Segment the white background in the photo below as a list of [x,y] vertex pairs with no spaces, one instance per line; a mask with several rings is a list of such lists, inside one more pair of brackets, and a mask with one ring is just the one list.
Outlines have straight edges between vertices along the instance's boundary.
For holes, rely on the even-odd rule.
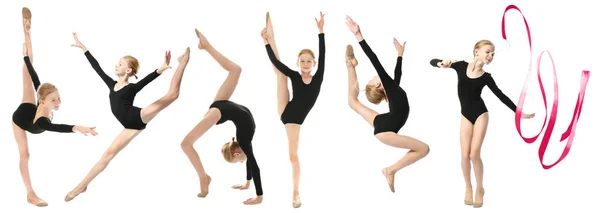
[[[472,207],[463,205],[464,183],[460,166],[459,128],[460,112],[454,71],[431,68],[430,58],[463,59],[470,56],[474,42],[488,38],[497,44],[497,58],[485,69],[491,72],[501,89],[516,103],[525,80],[528,62],[527,38],[521,16],[515,10],[507,13],[507,31],[512,48],[501,39],[501,17],[507,5],[515,4],[522,9],[532,30],[534,61],[542,50],[549,49],[555,59],[560,92],[557,124],[544,162],[553,163],[563,150],[565,142],[559,143],[559,137],[570,123],[583,69],[592,70],[573,148],[565,160],[548,171],[541,167],[537,154],[541,139],[528,145],[517,134],[512,112],[487,89],[482,93],[491,115],[488,132],[482,151],[485,169],[486,202],[480,212],[563,210],[594,212],[598,198],[597,148],[592,120],[597,117],[598,100],[595,71],[599,69],[596,55],[598,34],[592,26],[599,17],[589,1],[534,2],[530,1],[415,1],[409,2],[387,1],[297,1],[292,3],[280,1],[179,1],[162,2],[53,1],[5,1],[0,8],[2,36],[0,42],[3,73],[0,136],[0,212],[147,212],[153,210],[181,212],[231,211],[260,212],[319,212],[352,210],[369,211],[436,212],[473,211]],[[151,122],[145,131],[118,155],[109,166],[89,187],[88,191],[69,203],[63,201],[64,196],[86,175],[122,128],[110,111],[107,88],[89,65],[81,50],[71,47],[73,30],[112,77],[114,65],[121,56],[131,54],[141,61],[140,77],[144,76],[160,65],[165,50],[172,50],[175,59],[188,46],[192,47],[191,59],[184,76],[180,98]],[[361,87],[376,73],[343,21],[347,14],[358,22],[366,39],[391,75],[395,63],[394,36],[407,43],[404,60],[402,85],[409,95],[412,115],[400,133],[418,138],[430,145],[431,153],[427,158],[399,172],[396,177],[396,194],[390,192],[380,170],[400,158],[406,151],[385,146],[374,137],[372,128],[346,105],[347,72],[344,61],[345,44],[353,44],[360,64],[357,68]],[[195,144],[213,181],[209,197],[198,199],[199,183],[197,175],[180,147],[181,140],[202,117],[226,74],[208,54],[196,49],[195,27],[200,29],[217,49],[244,68],[243,74],[232,100],[251,108],[258,127],[253,144],[260,167],[264,190],[264,202],[257,206],[243,206],[242,201],[255,195],[254,186],[243,192],[232,190],[229,186],[245,181],[245,166],[225,163],[219,148],[235,134],[231,122],[213,128]],[[291,207],[292,183],[285,131],[276,112],[276,80],[259,33],[264,26],[266,10],[271,12],[282,62],[294,68],[298,50],[307,47],[318,53],[318,32],[314,19],[320,11],[324,11],[327,53],[325,78],[319,99],[302,128],[300,147],[302,208],[295,210]],[[31,155],[30,168],[34,189],[50,205],[43,210],[28,204],[18,168],[19,156],[9,120],[21,99],[22,34],[21,8],[27,5],[33,12],[32,34],[35,66],[42,81],[58,85],[63,102],[53,122],[97,126],[98,137],[48,132],[40,135],[28,135]],[[522,121],[526,137],[538,131],[545,115],[537,78],[533,77],[524,111],[538,113],[535,119]],[[173,70],[162,75],[139,93],[134,105],[144,107],[167,93]],[[543,77],[550,105],[553,96],[550,61],[546,58],[542,61]],[[381,105],[375,108],[382,112],[388,107]]]

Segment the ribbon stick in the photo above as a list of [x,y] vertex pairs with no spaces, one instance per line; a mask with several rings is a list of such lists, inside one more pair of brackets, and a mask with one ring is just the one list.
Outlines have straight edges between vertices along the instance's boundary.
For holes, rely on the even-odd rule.
[[[558,160],[551,164],[550,165],[544,164],[543,159],[552,134],[555,126],[558,110],[558,80],[554,61],[549,51],[545,50],[538,56],[537,76],[544,103],[545,111],[546,113],[544,123],[540,129],[539,133],[533,137],[529,138],[523,136],[521,130],[521,122],[522,108],[527,92],[528,84],[532,69],[532,42],[531,35],[528,24],[525,17],[519,8],[514,5],[509,5],[504,12],[502,20],[502,35],[504,40],[508,42],[506,37],[505,28],[505,15],[510,10],[517,10],[523,18],[526,28],[529,41],[530,55],[530,62],[525,84],[521,92],[515,115],[515,122],[516,128],[519,134],[526,143],[533,143],[540,135],[546,124],[548,124],[543,136],[538,152],[539,159],[541,164],[544,169],[550,169],[562,161],[568,154],[571,148],[574,139],[577,123],[581,113],[585,92],[589,78],[590,72],[583,69],[581,78],[579,95],[576,103],[572,119],[567,129],[561,136],[561,142],[568,138],[566,146]],[[553,84],[554,94],[554,98],[549,120],[548,119],[548,109],[545,89],[544,88],[541,77],[541,60],[544,53],[547,53],[553,66],[553,72],[554,80]]]

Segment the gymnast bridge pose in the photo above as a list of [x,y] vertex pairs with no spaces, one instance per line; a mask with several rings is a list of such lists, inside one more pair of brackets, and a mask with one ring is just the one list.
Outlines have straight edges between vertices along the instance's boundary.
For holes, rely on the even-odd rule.
[[[297,209],[302,205],[299,194],[300,170],[300,164],[298,154],[299,139],[301,126],[309,113],[315,104],[319,95],[323,80],[325,64],[325,36],[323,31],[324,21],[324,14],[320,12],[320,19],[315,19],[319,32],[318,36],[319,40],[319,49],[318,62],[315,64],[315,54],[309,49],[302,49],[298,55],[297,64],[300,68],[300,72],[294,71],[280,61],[279,56],[275,42],[273,28],[269,13],[267,13],[266,22],[266,26],[262,31],[261,35],[263,38],[269,59],[272,63],[277,79],[277,100],[278,112],[282,122],[285,126],[288,138],[290,162],[292,166],[293,180],[293,187],[292,206]],[[288,83],[288,77],[292,82],[293,96],[290,101]],[[311,76],[312,68],[318,66],[315,74]]]
[[200,31],[196,29],[196,34],[199,39],[198,48],[207,52],[229,73],[218,91],[208,111],[197,125],[186,135],[181,144],[181,147],[195,169],[200,180],[200,192],[197,196],[203,198],[207,196],[209,192],[209,186],[212,180],[205,170],[198,154],[192,145],[212,127],[230,121],[236,126],[236,136],[231,141],[224,144],[221,151],[225,160],[230,163],[241,163],[245,161],[246,165],[246,181],[244,184],[234,185],[232,188],[241,190],[248,189],[250,185],[250,181],[253,180],[256,192],[256,197],[247,199],[243,203],[247,205],[252,205],[261,203],[263,199],[263,193],[259,167],[252,148],[252,142],[256,128],[253,116],[248,108],[229,100],[236,88],[241,74],[241,70],[240,66],[230,60],[215,49],[212,45]]
[[[483,165],[481,157],[481,149],[487,130],[489,116],[487,108],[481,96],[482,90],[486,86],[508,107],[514,112],[516,110],[516,106],[498,87],[491,74],[483,70],[483,66],[491,63],[494,57],[495,46],[490,40],[480,40],[475,45],[473,49],[473,54],[476,58],[473,62],[433,59],[429,62],[432,66],[442,68],[451,68],[455,70],[458,77],[458,96],[460,101],[462,118],[461,121],[460,140],[462,157],[461,165],[466,186],[464,202],[467,205],[473,205],[474,208],[480,208],[483,204],[484,191],[483,184]],[[471,163],[473,164],[477,187],[475,201],[473,201],[473,196],[471,180]],[[522,118],[528,119],[535,117],[535,114],[523,114]]]
[[85,55],[92,67],[109,89],[109,98],[112,112],[115,118],[120,122],[124,129],[114,140],[111,145],[106,151],[84,179],[71,191],[65,196],[65,201],[70,201],[78,195],[86,190],[88,185],[104,170],[117,154],[145,129],[148,123],[163,110],[171,104],[178,98],[183,75],[189,60],[190,48],[186,48],[185,53],[178,58],[179,63],[172,78],[169,91],[162,97],[156,101],[142,109],[133,105],[136,96],[145,86],[158,77],[165,71],[170,68],[171,53],[168,50],[165,55],[165,60],[162,66],[149,74],[137,83],[129,83],[129,78],[133,76],[137,78],[139,63],[137,59],[131,56],[125,56],[120,59],[115,66],[115,73],[118,78],[117,82],[105,73],[98,62],[78,38],[74,32],[73,34],[75,42],[72,46],[82,49]]
[[389,112],[380,114],[364,105],[358,100],[359,88],[355,68],[358,64],[352,46],[348,45],[346,51],[346,63],[348,71],[348,104],[354,111],[362,116],[370,125],[374,127],[374,133],[375,137],[385,144],[394,147],[408,149],[410,150],[399,160],[390,166],[383,169],[382,172],[386,179],[391,192],[395,192],[394,181],[396,172],[408,166],[425,157],[429,152],[429,146],[421,141],[411,137],[397,134],[401,128],[405,125],[409,115],[409,104],[406,92],[399,86],[402,75],[402,58],[404,50],[404,46],[394,39],[394,45],[398,53],[396,66],[394,72],[394,78],[391,78],[384,69],[379,60],[367,43],[363,37],[358,24],[349,17],[346,17],[346,23],[349,29],[354,35],[358,41],[361,47],[373,65],[378,75],[369,81],[366,87],[366,95],[368,100],[374,104],[378,104],[384,100],[388,102]]
[[[29,171],[29,162],[30,156],[26,131],[35,134],[40,134],[46,131],[65,133],[79,132],[85,135],[90,134],[94,136],[98,134],[94,131],[95,127],[89,127],[52,123],[53,111],[58,110],[61,103],[61,99],[58,90],[53,84],[47,83],[41,84],[38,76],[33,66],[33,56],[31,36],[30,31],[32,14],[30,8],[24,7],[22,10],[22,14],[25,42],[23,45],[23,55],[24,63],[22,72],[23,76],[23,89],[22,102],[14,112],[12,116],[14,136],[17,142],[20,158],[19,166],[22,178],[27,191],[27,201],[32,204],[39,207],[44,207],[49,204],[37,196],[32,186]],[[36,91],[38,98],[36,102]]]

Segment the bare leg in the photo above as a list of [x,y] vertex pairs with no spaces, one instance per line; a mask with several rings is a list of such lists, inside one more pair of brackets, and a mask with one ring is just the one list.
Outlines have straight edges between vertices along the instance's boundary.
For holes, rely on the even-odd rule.
[[461,122],[460,136],[461,156],[461,165],[464,179],[465,183],[465,194],[464,203],[467,205],[473,205],[473,194],[471,180],[471,160],[470,156],[471,150],[471,141],[473,134],[473,124],[466,118],[462,115]]
[[478,208],[483,205],[484,190],[483,183],[483,163],[481,157],[481,147],[487,131],[489,117],[488,113],[483,113],[476,121],[473,130],[473,135],[471,147],[470,158],[473,164],[476,181],[477,184],[475,200],[473,206],[473,207]]
[[196,29],[196,34],[199,38],[199,42],[198,47],[205,50],[219,63],[221,67],[228,71],[228,75],[226,79],[221,86],[216,95],[214,101],[223,100],[229,100],[236,88],[241,74],[241,67],[223,55],[218,51],[210,44],[206,38],[200,31]]
[[13,129],[15,138],[17,142],[18,147],[20,156],[19,166],[22,178],[27,191],[27,201],[30,203],[39,207],[43,207],[48,205],[46,202],[38,197],[33,189],[30,177],[29,170],[29,166],[28,164],[30,155],[28,149],[28,144],[26,132],[19,127],[13,123]]
[[183,75],[186,67],[189,61],[190,49],[191,48],[187,47],[183,55],[178,58],[179,64],[173,76],[171,81],[170,88],[167,94],[148,106],[142,109],[140,113],[141,118],[144,123],[148,123],[163,110],[175,101],[179,97],[181,84]]
[[90,183],[103,171],[119,152],[129,144],[135,137],[141,133],[141,130],[124,129],[115,139],[112,143],[110,147],[106,150],[99,161],[95,165],[84,179],[70,192],[66,196],[64,200],[68,202],[75,198],[78,195],[85,190]]
[[399,160],[390,166],[382,170],[383,174],[386,178],[391,191],[395,193],[394,180],[394,176],[396,172],[403,168],[412,164],[426,156],[429,152],[429,146],[426,144],[414,138],[407,136],[399,135],[395,133],[391,132],[385,132],[379,133],[376,136],[380,141],[387,145],[398,148],[410,149],[410,151],[403,157]]
[[211,108],[205,115],[203,119],[187,134],[181,144],[181,148],[187,156],[197,173],[200,180],[200,185],[201,189],[199,194],[197,196],[202,198],[207,196],[209,192],[209,185],[211,181],[211,177],[207,174],[203,166],[199,156],[193,146],[196,141],[203,135],[213,126],[216,124],[221,117],[220,111],[215,108]]
[[[288,103],[289,103],[290,97],[288,85],[288,78],[282,73],[273,65],[272,66],[276,76],[277,84],[277,106],[278,114],[280,117],[283,113]],[[267,33],[269,37],[269,43],[272,48],[275,55],[277,59],[280,59],[276,43],[274,36],[273,26],[270,18],[270,14],[267,12]]]
[[299,194],[300,173],[301,173],[299,158],[298,155],[299,137],[300,133],[301,125],[295,124],[286,124],[285,126],[288,139],[289,154],[290,162],[292,166],[293,186],[293,201],[292,203],[294,208],[298,208],[301,206],[301,202]]

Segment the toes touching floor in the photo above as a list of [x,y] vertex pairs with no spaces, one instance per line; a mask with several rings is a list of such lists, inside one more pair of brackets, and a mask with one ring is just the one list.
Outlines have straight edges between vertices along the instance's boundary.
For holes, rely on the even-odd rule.
[[[352,45],[347,45],[345,55],[348,74],[348,105],[371,126],[375,138],[385,144],[410,151],[395,162],[381,170],[390,191],[395,192],[395,174],[404,168],[426,157],[429,152],[429,146],[418,139],[399,133],[407,122],[410,112],[408,93],[401,86],[403,56],[406,42],[400,43],[394,37],[393,44],[397,52],[393,78],[389,75],[363,36],[358,24],[351,17],[346,17],[346,25],[375,69],[374,77],[365,85],[365,95],[371,104],[387,103],[389,112],[378,113],[358,100],[359,88],[356,71],[359,61]],[[147,74],[137,82],[130,83],[131,77],[138,78],[140,62],[132,55],[121,56],[115,66],[114,76],[110,76],[74,32],[72,47],[81,49],[91,68],[108,89],[110,110],[123,129],[89,172],[63,199],[68,202],[85,192],[94,179],[103,171],[119,152],[144,131],[154,118],[179,98],[183,76],[191,57],[189,46],[177,59],[177,65],[173,74],[168,92],[149,105],[141,107],[134,105],[135,98],[144,88],[171,68],[171,51],[166,51],[162,65]],[[195,29],[198,50],[206,51],[227,73],[205,115],[181,141],[182,150],[198,174],[200,191],[196,196],[203,198],[208,196],[212,178],[205,169],[194,144],[209,130],[228,121],[236,126],[235,137],[224,144],[221,150],[224,160],[230,163],[246,163],[246,182],[233,186],[234,189],[248,189],[253,182],[256,195],[240,202],[247,205],[260,204],[263,200],[263,190],[258,160],[253,151],[253,140],[256,128],[254,116],[249,108],[230,99],[237,87],[242,71],[241,67],[223,55],[201,30]],[[277,112],[286,131],[288,141],[293,185],[292,208],[302,207],[299,190],[300,182],[300,162],[298,154],[300,129],[319,99],[322,84],[328,82],[324,78],[326,49],[324,28],[325,18],[323,13],[316,19],[318,46],[317,54],[309,49],[302,49],[297,56],[297,68],[293,68],[281,62],[275,39],[274,28],[270,13],[266,13],[266,25],[261,32],[267,54],[277,78]],[[494,55],[494,45],[486,39],[478,42],[473,50],[475,62],[432,59],[430,65],[440,68],[453,68],[458,76],[458,93],[464,122],[461,126],[461,131],[473,135],[472,140],[460,140],[463,153],[468,153],[467,158],[461,162],[467,184],[464,203],[476,207],[482,207],[484,191],[482,181],[483,167],[479,153],[487,125],[487,109],[480,93],[486,85],[500,100],[514,112],[517,106],[499,89],[491,75],[483,70],[483,65],[490,63]],[[23,97],[12,116],[14,135],[19,147],[21,175],[27,189],[27,202],[40,207],[49,205],[38,196],[32,186],[28,163],[29,158],[27,132],[31,134],[41,134],[47,131],[63,133],[78,132],[85,135],[97,136],[96,127],[53,123],[53,112],[60,108],[61,97],[56,86],[50,83],[41,83],[33,64],[34,60],[31,41],[32,11],[25,6],[22,10],[22,21],[25,40],[23,46]],[[477,190],[473,196],[470,173],[471,162],[475,171]],[[292,86],[292,99],[289,95],[288,78]],[[535,114],[524,114],[523,118],[532,118]]]

